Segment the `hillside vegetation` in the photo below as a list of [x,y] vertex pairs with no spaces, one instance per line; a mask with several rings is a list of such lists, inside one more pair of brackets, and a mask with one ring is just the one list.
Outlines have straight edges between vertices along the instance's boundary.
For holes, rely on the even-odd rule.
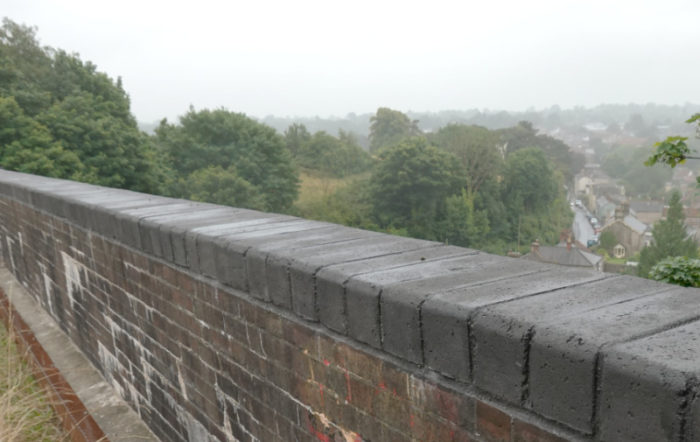
[[[96,66],[62,50],[38,45],[36,30],[5,19],[0,32],[0,167],[14,170],[227,205],[294,214],[310,218],[504,253],[511,249],[524,248],[535,238],[544,243],[556,243],[561,230],[570,225],[571,217],[563,186],[582,166],[583,160],[560,141],[537,132],[526,120],[500,130],[465,124],[446,124],[427,134],[421,129],[420,122],[399,111],[382,107],[370,118],[368,138],[343,129],[334,134],[324,131],[309,131],[304,124],[292,123],[282,133],[245,115],[224,109],[187,109],[177,122],[161,121],[151,136],[139,130],[119,78],[115,81],[97,70]],[[371,149],[362,148],[365,140]]]

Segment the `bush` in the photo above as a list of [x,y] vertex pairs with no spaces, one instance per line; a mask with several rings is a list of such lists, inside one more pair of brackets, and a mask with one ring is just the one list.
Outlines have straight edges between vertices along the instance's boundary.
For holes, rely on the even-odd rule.
[[650,277],[655,280],[687,287],[700,287],[700,259],[689,258],[682,256],[665,258],[653,266],[649,274]]

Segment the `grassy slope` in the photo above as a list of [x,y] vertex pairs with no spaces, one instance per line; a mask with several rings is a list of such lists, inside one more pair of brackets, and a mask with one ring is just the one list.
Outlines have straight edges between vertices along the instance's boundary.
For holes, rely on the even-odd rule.
[[0,441],[44,441],[49,442],[66,440],[67,436],[60,427],[57,419],[44,393],[33,377],[27,365],[23,362],[11,336],[4,327],[0,324]]

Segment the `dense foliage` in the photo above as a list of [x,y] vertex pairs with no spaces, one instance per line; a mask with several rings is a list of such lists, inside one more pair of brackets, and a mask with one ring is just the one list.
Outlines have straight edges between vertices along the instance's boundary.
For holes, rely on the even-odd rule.
[[[563,142],[538,133],[529,122],[495,130],[473,125],[447,124],[425,135],[419,128],[419,122],[405,113],[382,107],[368,119],[369,152],[361,147],[365,135],[339,130],[310,132],[304,124],[290,124],[283,134],[243,114],[221,109],[188,110],[175,124],[163,119],[151,137],[139,131],[129,108],[129,100],[120,83],[97,71],[95,66],[61,50],[39,47],[34,30],[6,20],[0,32],[0,167],[235,206],[290,213],[350,225],[484,249],[500,253],[529,244],[535,238],[546,244],[557,242],[561,230],[570,226],[572,215],[565,199],[563,183],[580,169],[580,161]],[[299,169],[306,183],[329,187],[313,199],[298,201]]]
[[697,246],[694,240],[688,237],[685,224],[685,218],[680,200],[680,192],[674,192],[670,199],[668,212],[665,220],[661,220],[654,224],[652,233],[653,237],[651,244],[641,251],[638,269],[638,274],[647,278],[652,267],[662,260],[669,257],[683,256],[689,258],[697,258]]
[[[191,108],[188,113],[181,117],[179,126],[163,120],[156,131],[155,141],[159,151],[172,172],[167,190],[174,196],[203,200],[211,202],[272,211],[288,211],[297,195],[297,173],[282,137],[272,129],[242,114],[221,109],[196,111]],[[223,183],[231,188],[216,190]]]
[[649,273],[649,277],[656,280],[686,287],[700,287],[700,259],[690,258],[683,256],[676,256],[678,257],[665,258],[651,268]]
[[284,136],[286,145],[297,165],[305,169],[314,170],[320,174],[338,177],[342,177],[367,171],[371,164],[371,159],[368,153],[361,148],[353,135],[341,130],[337,138],[323,131],[316,132],[312,136],[304,125],[294,124],[286,130]]
[[35,35],[35,30],[4,19],[0,34],[0,165],[8,169],[149,192],[158,192],[160,172],[146,136],[140,132],[129,108],[129,99],[119,81],[115,82],[104,74],[97,72],[94,64],[82,62],[76,55],[40,46]]
[[[513,131],[529,133],[529,147],[512,141],[516,138],[510,131],[492,131],[483,127],[450,124],[431,134],[415,134],[412,129],[396,131],[392,141],[377,148],[376,162],[367,180],[358,179],[315,205],[305,204],[301,214],[305,216],[417,237],[504,253],[510,249],[523,248],[536,238],[545,243],[556,243],[561,231],[571,225],[572,215],[563,191],[564,175],[572,173],[572,161],[562,154],[559,144],[539,135],[528,125],[524,123]],[[397,111],[380,108],[373,119],[374,123],[390,118],[396,126],[405,128],[416,125],[408,117],[397,115]],[[293,151],[310,138],[298,125],[289,128],[286,134],[289,148]],[[342,212],[337,208],[340,200],[351,206]],[[511,141],[504,141],[505,136],[511,137]]]
[[417,121],[409,119],[407,115],[401,112],[387,108],[379,108],[374,116],[370,117],[370,132],[369,136],[371,152],[376,152],[385,147],[390,147],[395,145],[408,138],[419,135],[421,133],[417,125]]

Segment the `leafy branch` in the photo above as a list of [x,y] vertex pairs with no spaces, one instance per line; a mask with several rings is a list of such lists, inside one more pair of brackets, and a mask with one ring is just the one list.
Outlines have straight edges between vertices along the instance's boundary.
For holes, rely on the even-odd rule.
[[[663,141],[655,143],[655,152],[643,163],[647,166],[652,166],[657,163],[666,164],[673,168],[679,164],[683,164],[688,159],[700,159],[700,157],[690,155],[691,151],[686,142],[688,138],[679,136],[670,136]],[[700,126],[700,113],[696,113],[685,122],[688,123],[696,123]]]

